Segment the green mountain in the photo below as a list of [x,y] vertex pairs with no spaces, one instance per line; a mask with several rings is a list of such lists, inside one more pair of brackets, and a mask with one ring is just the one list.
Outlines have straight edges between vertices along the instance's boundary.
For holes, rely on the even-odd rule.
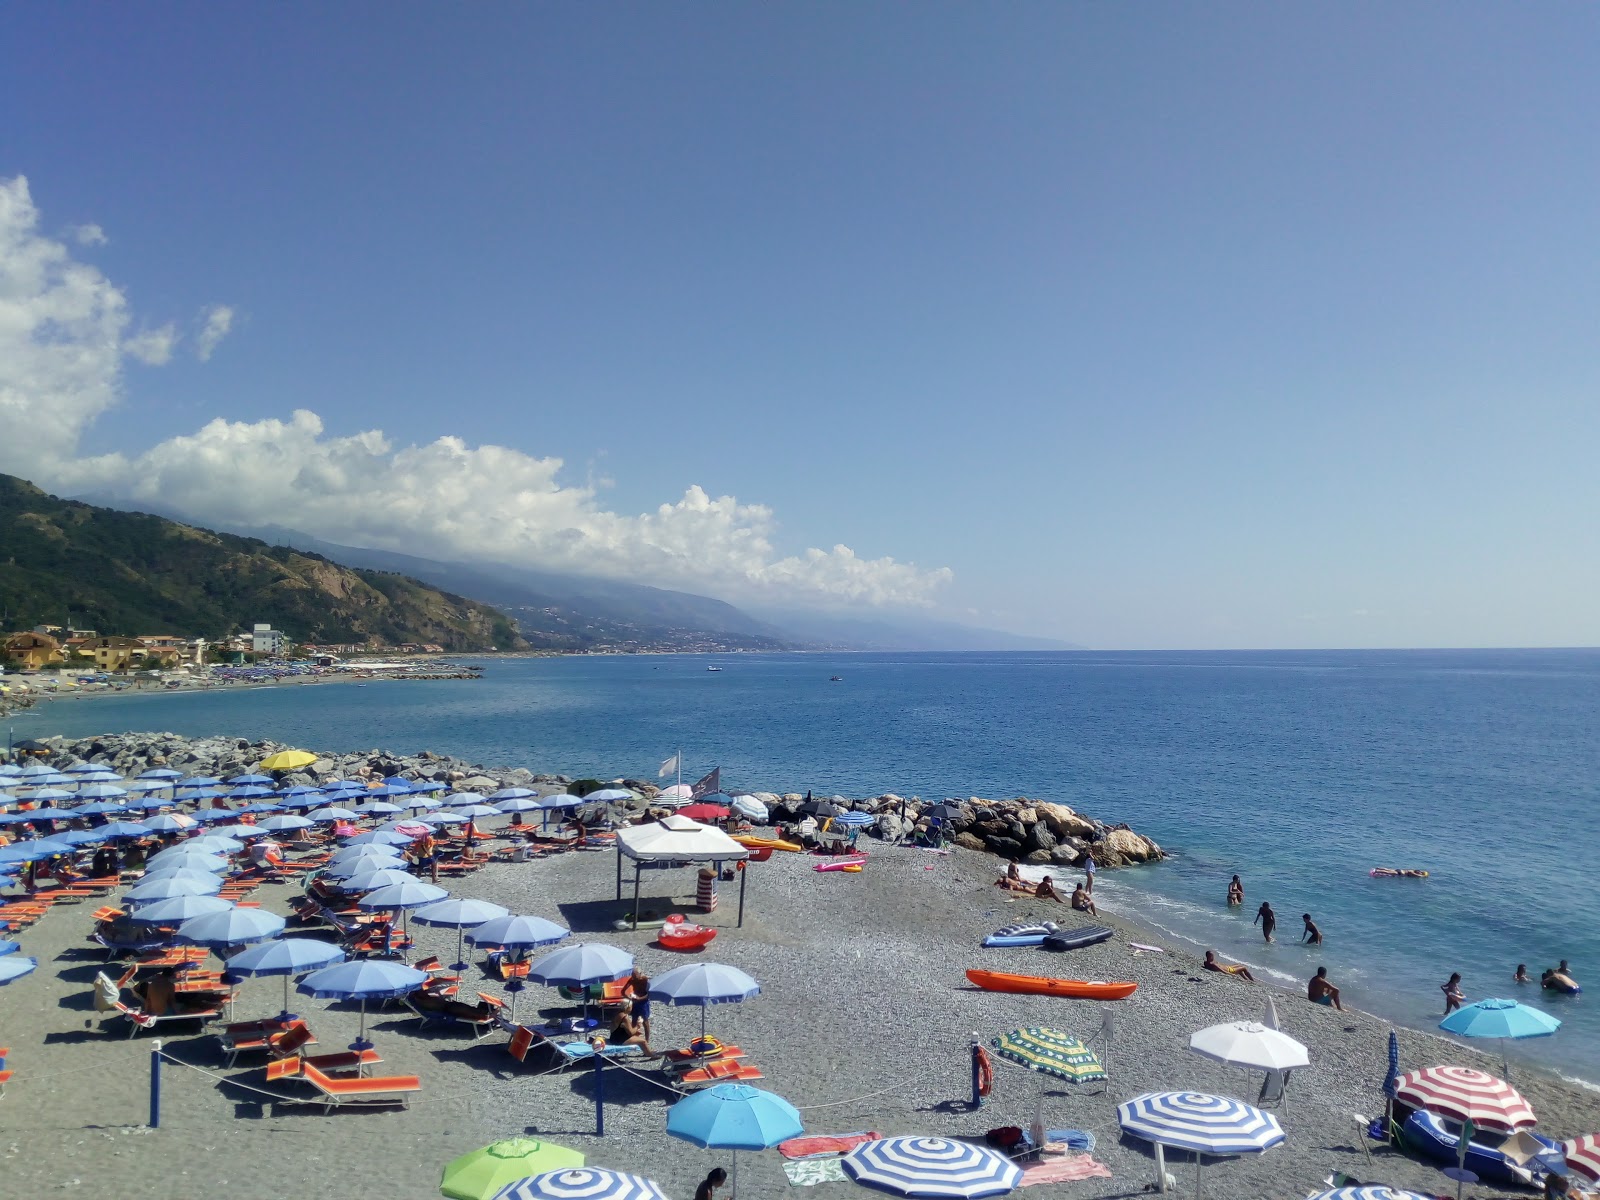
[[511,621],[497,610],[395,573],[343,567],[320,556],[248,538],[196,528],[148,514],[126,512],[59,499],[18,478],[0,474],[0,601],[8,630],[49,622],[133,636],[160,633],[215,638],[266,621],[296,642],[434,643],[456,652],[527,647]]

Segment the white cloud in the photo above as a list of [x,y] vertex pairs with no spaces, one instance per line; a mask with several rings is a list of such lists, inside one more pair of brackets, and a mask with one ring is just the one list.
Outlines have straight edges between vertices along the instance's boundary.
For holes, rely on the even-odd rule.
[[[823,603],[924,604],[952,577],[948,569],[927,570],[889,558],[864,559],[843,545],[784,556],[773,543],[778,525],[770,509],[689,486],[678,499],[633,517],[608,511],[597,501],[596,487],[562,483],[562,460],[446,437],[425,445],[395,445],[379,430],[330,437],[317,414],[297,409],[288,420],[212,421],[194,433],[170,439],[141,452],[80,457],[80,436],[120,399],[123,360],[157,361],[157,333],[170,337],[161,354],[169,357],[177,336],[170,327],[129,336],[130,315],[124,294],[94,268],[73,261],[66,246],[43,236],[25,178],[0,182],[0,468],[61,492],[111,494],[194,513],[220,523],[276,523],[331,540],[441,557],[525,563],[743,596]],[[232,324],[231,308],[208,309],[196,352],[204,359]]]
[[97,224],[90,223],[72,227],[69,232],[79,245],[86,246],[105,245],[109,240],[103,229]]
[[171,322],[159,328],[145,331],[124,340],[122,347],[124,352],[149,366],[159,366],[168,362],[179,339],[179,335]]
[[211,307],[202,313],[203,323],[197,338],[196,355],[201,362],[209,361],[216,347],[230,331],[235,315],[234,309],[229,306],[219,304]]

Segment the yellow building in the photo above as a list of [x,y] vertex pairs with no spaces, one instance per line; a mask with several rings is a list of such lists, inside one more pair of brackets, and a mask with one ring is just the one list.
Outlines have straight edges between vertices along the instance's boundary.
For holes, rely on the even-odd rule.
[[140,639],[120,636],[108,636],[91,639],[80,651],[92,654],[97,668],[102,671],[115,671],[127,669],[131,665],[144,659],[147,653],[144,643]]
[[47,634],[30,632],[11,635],[4,640],[2,653],[8,663],[24,670],[38,670],[48,665],[59,664],[65,660],[60,643],[53,637]]
[[141,635],[137,640],[143,644],[147,656],[159,659],[164,666],[174,666],[185,659],[188,653],[188,643],[183,639],[169,635]]

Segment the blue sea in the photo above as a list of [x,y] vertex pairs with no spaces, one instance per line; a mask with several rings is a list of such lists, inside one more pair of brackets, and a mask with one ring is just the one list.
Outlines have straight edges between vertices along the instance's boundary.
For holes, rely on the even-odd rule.
[[[1101,901],[1195,945],[1209,945],[1291,985],[1324,963],[1355,1005],[1427,1029],[1439,1019],[1444,978],[1460,970],[1469,999],[1508,995],[1541,1005],[1566,1023],[1556,1037],[1518,1044],[1513,1054],[1600,1082],[1600,838],[1600,650],[1481,651],[644,656],[485,660],[485,681],[407,682],[119,697],[51,704],[14,722],[17,737],[146,729],[265,737],[313,748],[447,751],[474,760],[579,776],[651,778],[660,761],[682,746],[689,778],[720,764],[727,789],[1035,798],[1058,801],[1151,835],[1173,854],[1167,864],[1101,875]],[[1565,957],[1591,994],[1567,998],[1510,980],[1519,961],[1534,975]],[[1279,944],[1267,947],[1249,922],[1263,898],[1279,912]],[[1301,912],[1312,912],[1327,940],[1318,951],[1297,946]],[[1371,879],[1371,866],[1426,868],[1428,881]],[[1226,882],[1237,871],[1248,889],[1242,913],[1224,907]]]

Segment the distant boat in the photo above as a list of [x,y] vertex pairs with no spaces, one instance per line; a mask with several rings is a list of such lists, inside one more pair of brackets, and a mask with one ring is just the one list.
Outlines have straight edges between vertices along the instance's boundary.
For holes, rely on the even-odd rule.
[[830,682],[837,682],[842,681],[843,677],[838,675],[834,675],[830,677]]
[[723,667],[713,665],[706,668],[708,672],[721,672],[723,669]]

